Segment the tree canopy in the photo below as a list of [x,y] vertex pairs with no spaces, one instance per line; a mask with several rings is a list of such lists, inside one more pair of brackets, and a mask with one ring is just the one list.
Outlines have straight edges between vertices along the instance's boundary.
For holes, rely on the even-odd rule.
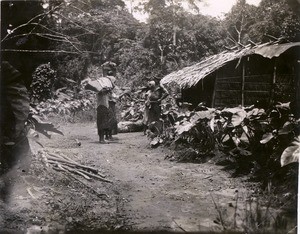
[[[202,15],[199,10],[199,0],[166,0],[162,1],[152,0],[140,2],[143,11],[148,13],[149,18],[147,23],[142,23],[135,19],[125,6],[125,3],[121,0],[110,1],[106,0],[70,0],[48,1],[1,1],[1,37],[2,59],[10,60],[11,64],[28,75],[28,82],[33,71],[39,64],[49,62],[57,72],[57,86],[65,86],[71,80],[78,84],[86,76],[87,68],[91,65],[99,66],[103,63],[110,60],[117,64],[120,85],[135,86],[155,77],[159,78],[172,71],[194,63],[206,56],[217,53],[229,47],[251,43],[262,43],[277,37],[289,41],[300,41],[300,19],[294,7],[298,3],[292,0],[280,0],[275,2],[270,0],[262,0],[259,6],[248,5],[245,0],[239,0],[223,20]],[[189,12],[182,4],[189,5]]]

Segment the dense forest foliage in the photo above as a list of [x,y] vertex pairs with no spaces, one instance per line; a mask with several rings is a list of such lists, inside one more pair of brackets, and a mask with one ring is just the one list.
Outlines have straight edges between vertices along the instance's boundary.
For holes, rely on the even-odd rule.
[[141,85],[150,79],[159,78],[175,70],[196,62],[208,55],[214,54],[237,45],[244,45],[250,43],[262,43],[277,38],[289,41],[300,41],[300,21],[295,6],[298,2],[282,0],[275,2],[271,0],[262,0],[258,7],[247,4],[245,0],[239,0],[223,20],[200,14],[201,9],[197,8],[197,1],[190,1],[190,11],[185,10],[182,5],[182,1],[161,1],[151,0],[142,2],[139,9],[148,13],[149,17],[146,23],[141,23],[130,14],[123,1],[119,0],[110,1],[80,0],[69,1],[65,0],[51,1],[44,1],[7,1],[1,2],[1,38],[2,60],[7,60],[21,72],[26,78],[27,86],[30,86],[33,71],[41,64],[50,63],[51,68],[56,72],[55,88],[79,86],[81,80],[85,78],[89,67],[98,66],[107,61],[114,61],[117,65],[119,85],[133,87]]

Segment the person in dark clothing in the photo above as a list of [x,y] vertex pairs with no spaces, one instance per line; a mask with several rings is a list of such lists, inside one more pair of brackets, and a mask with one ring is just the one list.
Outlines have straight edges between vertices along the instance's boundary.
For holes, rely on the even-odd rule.
[[161,101],[167,97],[168,96],[168,92],[165,88],[160,85],[157,85],[155,81],[149,81],[148,83],[149,89],[146,95],[145,110],[144,114],[143,123],[148,128],[151,123],[159,121],[161,116]]
[[109,97],[111,94],[111,90],[109,90],[103,89],[102,91],[98,92],[97,97],[97,127],[99,138],[99,142],[102,143],[107,143],[104,137],[106,133],[112,129],[116,120],[115,121],[115,116],[112,110],[109,105]]

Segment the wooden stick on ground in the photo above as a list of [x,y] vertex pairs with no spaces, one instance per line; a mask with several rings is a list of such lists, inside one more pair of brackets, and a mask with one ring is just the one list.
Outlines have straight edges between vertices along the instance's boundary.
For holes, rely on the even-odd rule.
[[93,188],[87,184],[83,182],[79,179],[74,176],[69,172],[67,171],[57,164],[58,167],[53,167],[54,170],[61,171],[67,174],[74,179],[86,187],[96,195],[98,196],[96,197],[103,198],[103,196],[107,197],[108,199],[109,197],[108,195],[104,193],[100,193]]
[[62,170],[65,170],[79,175],[90,181],[93,180],[90,177],[83,173],[77,170],[73,169],[66,165],[66,166],[54,161],[49,161],[50,164],[54,164],[55,165]]
[[77,166],[77,165],[81,165],[77,167],[81,167],[85,169],[89,170],[102,177],[105,178],[106,176],[102,174],[100,174],[99,170],[95,168],[83,165],[78,163],[72,159],[71,159],[65,155],[52,153],[47,152],[48,154],[49,155],[62,160],[65,160]]
[[105,179],[97,175],[86,171],[81,169],[78,169],[78,171],[80,171],[82,173],[86,174],[86,175],[97,179],[101,181],[109,183],[113,183],[113,182],[107,179]]
[[98,170],[94,168],[87,166],[81,165],[81,164],[68,161],[65,159],[60,158],[51,156],[46,157],[49,159],[47,160],[57,161],[61,163],[65,163],[79,167],[81,167],[81,168],[89,170],[95,173],[96,174],[98,174]]
[[52,153],[48,152],[49,155],[63,159],[64,159],[71,162],[76,163],[77,163],[77,162],[70,158],[65,155],[61,154],[57,154],[50,152]]
[[48,162],[54,164],[58,163],[63,164],[70,167],[79,169],[83,172],[87,172],[85,173],[91,176],[92,175],[103,178],[106,177],[106,176],[99,173],[99,172],[94,174],[87,171],[85,170],[89,170],[84,166],[76,163],[69,162],[65,160],[58,158],[49,158],[48,156]]
[[59,165],[60,168],[68,171],[71,172],[75,173],[84,177],[85,179],[90,180],[91,180],[91,177],[95,178],[101,181],[109,183],[114,183],[111,180],[105,179],[95,174],[85,171],[86,170],[76,168],[76,169],[69,168],[69,167],[73,167],[75,165],[68,166],[70,165],[61,165],[65,163],[59,163],[59,162],[52,160],[47,161],[51,164]]
[[69,158],[66,156],[62,154],[58,154],[50,152],[48,152],[48,154],[54,157],[55,157],[59,158],[64,159],[71,162],[76,163],[73,159]]
[[91,177],[87,176],[86,174],[81,172],[81,171],[78,170],[80,169],[77,170],[70,168],[66,166],[63,166],[62,164],[62,168],[70,172],[80,175],[86,179],[90,181],[92,180]]

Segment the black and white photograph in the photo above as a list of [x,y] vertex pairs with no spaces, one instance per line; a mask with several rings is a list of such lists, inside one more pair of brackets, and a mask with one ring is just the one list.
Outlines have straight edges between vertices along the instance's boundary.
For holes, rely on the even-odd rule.
[[0,233],[6,234],[141,233],[262,233],[298,234],[298,185],[300,142],[300,0],[1,0],[0,144]]

